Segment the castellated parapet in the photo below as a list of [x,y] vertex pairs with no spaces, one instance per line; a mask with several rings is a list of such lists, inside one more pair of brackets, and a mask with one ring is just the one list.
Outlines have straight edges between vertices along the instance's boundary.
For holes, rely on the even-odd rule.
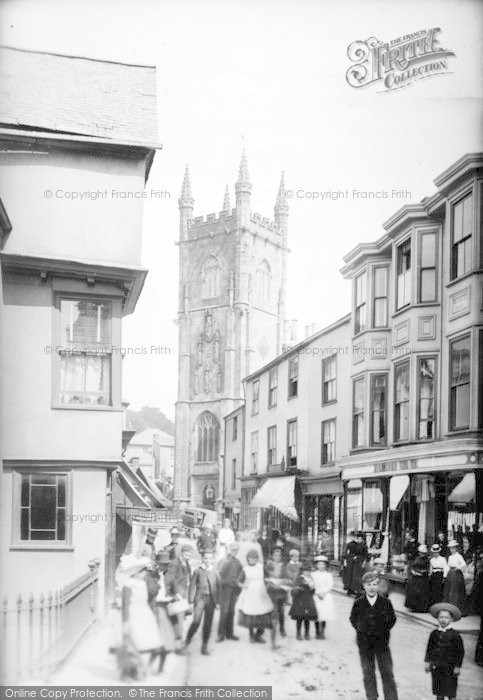
[[[204,237],[236,232],[238,228],[236,213],[236,208],[233,208],[230,213],[223,211],[216,213],[211,213],[205,216],[199,216],[189,220],[187,223],[188,233],[188,239],[195,239]],[[282,233],[277,223],[258,213],[254,213],[250,215],[250,223],[249,232],[260,235],[266,238],[268,234],[272,234],[268,237],[279,246],[282,242]]]

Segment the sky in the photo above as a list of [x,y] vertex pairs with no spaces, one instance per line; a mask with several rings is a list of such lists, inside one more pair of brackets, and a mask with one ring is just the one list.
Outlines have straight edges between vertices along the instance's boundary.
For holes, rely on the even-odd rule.
[[[150,271],[135,312],[124,320],[123,346],[129,348],[159,346],[161,352],[124,357],[123,396],[135,410],[145,405],[156,406],[173,419],[177,387],[177,357],[178,213],[177,203],[185,165],[189,164],[195,205],[194,217],[221,211],[225,186],[229,185],[232,203],[243,142],[246,148],[252,186],[252,210],[271,218],[282,170],[290,198],[287,317],[297,319],[300,340],[307,324],[321,329],[350,311],[351,285],[340,274],[344,256],[359,242],[377,240],[384,232],[382,224],[404,204],[416,203],[435,192],[433,180],[464,153],[482,150],[481,3],[474,0],[139,0],[4,0],[0,2],[0,41],[7,46],[156,66],[160,149],[156,155],[147,188],[167,191],[164,199],[145,199],[143,234],[143,264]],[[345,79],[351,63],[346,52],[352,42],[373,37],[385,41],[438,26],[440,45],[456,54],[448,59],[448,74],[417,81],[403,89],[387,92],[378,84],[355,90]],[[314,199],[308,193],[348,190],[350,196]],[[380,193],[368,199],[366,192]]]

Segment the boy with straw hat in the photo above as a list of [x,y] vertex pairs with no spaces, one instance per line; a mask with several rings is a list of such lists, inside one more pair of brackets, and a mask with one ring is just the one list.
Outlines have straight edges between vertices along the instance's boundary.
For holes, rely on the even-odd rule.
[[427,646],[425,658],[425,671],[432,674],[432,691],[438,700],[442,700],[446,697],[450,700],[456,699],[457,687],[457,682],[464,656],[464,646],[460,634],[452,628],[452,623],[461,618],[461,612],[454,604],[444,602],[431,605],[430,612],[438,621],[439,625],[438,629],[431,632]]

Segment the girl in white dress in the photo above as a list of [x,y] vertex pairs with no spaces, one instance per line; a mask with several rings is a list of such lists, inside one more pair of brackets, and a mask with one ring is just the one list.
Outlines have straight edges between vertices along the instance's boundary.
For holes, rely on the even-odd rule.
[[262,633],[265,628],[273,629],[272,615],[273,605],[265,586],[263,565],[259,561],[259,555],[256,549],[250,549],[247,553],[248,564],[243,569],[239,580],[242,590],[239,600],[239,624],[249,629],[251,643],[263,643]]
[[333,587],[333,576],[327,569],[329,559],[324,555],[318,555],[314,557],[315,569],[311,574],[314,585],[314,599],[317,612],[316,635],[317,639],[325,639],[325,633],[326,621],[336,620],[336,613],[334,600],[331,591]]
[[148,601],[148,587],[146,579],[147,570],[151,563],[150,557],[137,557],[133,555],[124,555],[121,560],[116,576],[116,580],[122,591],[122,631],[123,637],[122,644],[118,651],[118,662],[123,678],[130,677],[141,679],[146,676],[149,666],[156,658],[160,658],[163,646],[159,626],[155,614]]

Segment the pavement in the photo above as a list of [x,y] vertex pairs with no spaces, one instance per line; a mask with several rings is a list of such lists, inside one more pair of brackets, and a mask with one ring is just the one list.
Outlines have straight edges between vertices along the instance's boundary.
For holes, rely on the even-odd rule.
[[[106,624],[95,624],[82,639],[63,665],[46,679],[42,679],[41,684],[46,685],[87,685],[110,686],[133,685],[158,686],[185,685],[187,674],[187,657],[171,653],[167,655],[162,674],[152,675],[140,683],[136,681],[124,683],[120,681],[119,674],[116,664],[115,656],[109,652],[112,638],[112,629]],[[32,681],[29,685],[37,685]]]

